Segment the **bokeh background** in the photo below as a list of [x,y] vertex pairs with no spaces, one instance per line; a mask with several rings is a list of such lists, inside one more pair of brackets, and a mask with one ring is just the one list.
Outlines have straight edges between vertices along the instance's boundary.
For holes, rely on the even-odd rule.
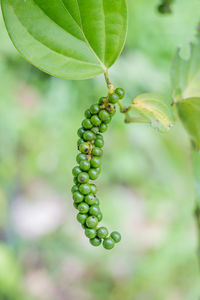
[[[104,223],[112,230],[120,230],[123,240],[112,252],[90,246],[77,220],[71,197],[72,176],[71,170],[75,164],[77,136],[76,132],[80,125],[84,110],[107,92],[105,86],[103,76],[87,81],[67,81],[51,77],[41,72],[26,62],[17,52],[9,39],[0,15],[0,209],[0,300],[151,300],[200,300],[200,285],[196,253],[196,230],[193,218],[194,198],[190,149],[188,137],[179,121],[169,134],[161,134],[147,126],[134,124],[125,125],[121,113],[117,114],[105,136],[105,151],[102,174],[98,182],[99,195],[104,216]],[[174,6],[174,13],[169,16],[161,16],[156,12],[157,0],[129,0],[129,29],[126,46],[119,60],[111,70],[110,77],[115,85],[125,88],[127,92],[127,103],[139,93],[148,92],[159,92],[166,96],[166,101],[172,102],[169,76],[171,61],[177,47],[183,45],[183,56],[188,54],[188,43],[194,39],[196,26],[200,19],[200,0],[177,0]]]

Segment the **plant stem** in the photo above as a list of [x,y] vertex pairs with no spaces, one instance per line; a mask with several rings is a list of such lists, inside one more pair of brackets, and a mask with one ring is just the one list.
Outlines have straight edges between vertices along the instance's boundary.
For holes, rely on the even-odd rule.
[[193,166],[194,172],[195,190],[196,194],[195,207],[195,211],[194,213],[196,221],[197,228],[198,242],[197,257],[198,255],[199,268],[200,266],[200,150],[192,146]]

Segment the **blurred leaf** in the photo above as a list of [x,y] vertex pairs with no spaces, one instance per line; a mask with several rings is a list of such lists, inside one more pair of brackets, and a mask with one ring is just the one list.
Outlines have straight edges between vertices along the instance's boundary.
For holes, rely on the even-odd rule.
[[184,126],[199,149],[200,147],[200,98],[189,98],[181,101],[177,103],[177,104],[179,115],[184,125]]
[[181,49],[179,48],[174,58],[171,71],[171,78],[175,102],[179,101],[182,97],[182,99],[194,97],[200,97],[200,37],[198,37],[196,44],[190,44],[190,56],[188,60],[183,59],[180,54]]
[[126,0],[113,0],[99,1],[89,0],[85,1],[75,0],[64,0],[60,1],[54,0],[29,0],[25,1],[19,0],[2,0],[2,9],[6,26],[12,41],[21,54],[34,65],[43,71],[58,77],[76,80],[90,78],[103,73],[114,64],[121,52],[125,42],[127,27],[127,9]]
[[165,132],[169,130],[173,125],[173,118],[171,108],[165,103],[163,98],[160,96],[156,94],[142,94],[138,96],[133,100],[133,108],[136,113],[141,117],[151,124],[151,126],[163,132]]

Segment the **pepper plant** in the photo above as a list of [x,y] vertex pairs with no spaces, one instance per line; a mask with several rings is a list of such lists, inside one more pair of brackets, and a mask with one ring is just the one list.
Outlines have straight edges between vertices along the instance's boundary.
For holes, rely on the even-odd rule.
[[[108,228],[97,225],[104,218],[100,208],[100,202],[97,196],[97,186],[93,183],[98,177],[101,171],[101,164],[104,142],[103,135],[116,112],[117,106],[124,117],[125,123],[144,123],[162,132],[168,132],[174,125],[174,119],[180,118],[190,136],[193,156],[196,192],[197,196],[195,213],[199,232],[199,248],[198,253],[200,258],[200,87],[200,36],[192,46],[189,60],[183,60],[180,55],[180,48],[173,59],[171,74],[172,83],[171,106],[169,106],[164,98],[156,93],[147,93],[136,96],[127,107],[123,102],[125,91],[121,88],[115,88],[109,76],[109,70],[120,56],[126,40],[127,28],[127,0],[1,0],[1,5],[6,28],[11,39],[16,48],[24,58],[41,70],[51,75],[69,80],[84,80],[103,75],[108,89],[107,95],[103,95],[88,109],[84,113],[84,118],[78,131],[78,140],[77,145],[79,153],[76,158],[77,165],[73,169],[74,183],[72,190],[74,206],[78,211],[77,218],[93,246],[98,246],[102,243],[105,249],[112,249],[121,239],[121,234],[114,230],[109,236]],[[158,5],[158,12],[163,13],[170,13],[173,0],[162,0]]]

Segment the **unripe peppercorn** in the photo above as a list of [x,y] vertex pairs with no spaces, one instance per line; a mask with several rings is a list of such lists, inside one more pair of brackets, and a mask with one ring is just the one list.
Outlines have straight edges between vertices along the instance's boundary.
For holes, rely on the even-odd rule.
[[103,216],[101,212],[96,216],[98,220],[98,222],[101,222],[103,218]]
[[106,110],[111,114],[115,113],[116,112],[116,108],[114,104],[110,103],[108,103],[106,107]]
[[85,140],[81,138],[80,138],[77,143],[78,148],[81,144],[85,142]]
[[86,160],[87,160],[87,155],[83,153],[79,153],[76,158],[77,163],[81,164],[80,163],[81,161]]
[[119,232],[115,231],[111,233],[111,237],[114,241],[115,243],[119,243],[121,240],[121,234]]
[[80,162],[80,169],[83,171],[88,171],[90,168],[90,162],[88,160],[84,160]]
[[92,115],[97,114],[98,114],[100,110],[99,105],[95,104],[91,106],[90,109],[91,114],[94,114]]
[[98,223],[98,219],[94,216],[91,216],[87,218],[86,223],[87,227],[90,228],[96,228],[96,227]]
[[79,147],[79,151],[86,154],[89,152],[89,144],[87,143],[82,143]]
[[90,163],[93,168],[96,168],[100,167],[101,163],[101,159],[98,157],[93,157],[90,162]]
[[101,148],[104,146],[104,141],[102,139],[98,139],[98,137],[95,141],[95,143],[94,143],[96,147]]
[[98,178],[99,174],[96,170],[97,169],[90,169],[88,172],[89,178],[92,180],[96,180]]
[[100,133],[99,132],[96,136],[96,139],[100,139],[103,140],[104,139],[102,134]]
[[85,131],[83,128],[79,128],[77,132],[78,136],[81,138],[82,138]]
[[97,192],[97,188],[95,184],[90,184],[91,193],[94,194],[98,193]]
[[101,245],[101,239],[100,239],[96,237],[92,239],[90,239],[91,246],[92,245],[96,247]]
[[77,166],[73,168],[72,173],[75,177],[79,175],[82,171],[81,170],[81,169]]
[[96,205],[92,205],[89,210],[89,214],[92,216],[97,216],[99,214],[100,210],[98,206]]
[[80,213],[77,215],[77,219],[79,223],[84,224],[85,224],[86,220],[88,217],[88,215],[86,214]]
[[118,88],[115,90],[115,94],[117,94],[119,98],[119,99],[123,99],[125,95],[125,93],[124,89],[120,88]]
[[88,119],[90,119],[92,115],[91,114],[90,110],[88,108],[85,112],[85,117]]
[[79,203],[83,201],[84,199],[84,198],[83,194],[77,191],[78,192],[73,193],[73,198],[74,202]]
[[78,191],[79,189],[80,188],[76,185],[74,185],[71,190],[72,193],[74,193]]
[[102,110],[100,111],[98,117],[99,115],[100,120],[105,121],[110,117],[108,112],[106,110]]
[[91,118],[91,123],[95,126],[99,126],[101,123],[101,121],[97,115],[93,115]]
[[[87,203],[83,202],[78,205],[78,209],[80,212],[81,213],[85,214],[89,211],[89,207]],[[88,219],[87,217],[86,221]]]
[[103,122],[106,124],[106,125],[110,123],[112,119],[112,117],[109,117],[108,119]]
[[100,227],[97,231],[97,236],[101,239],[103,239],[107,237],[108,235],[108,231],[106,227]]
[[95,202],[94,205],[99,206],[100,202],[98,198],[95,198]]
[[82,126],[86,129],[91,129],[93,126],[90,120],[88,119],[84,119],[82,123]]
[[85,131],[83,135],[83,139],[86,141],[90,141],[94,140],[95,136],[93,132],[91,131]]
[[101,124],[99,128],[99,132],[104,133],[107,129],[108,128],[107,124]]
[[110,95],[109,98],[109,102],[114,104],[118,102],[119,98],[119,96],[115,93],[114,93]]
[[108,250],[111,250],[113,247],[114,249],[115,243],[112,238],[108,237],[109,238],[104,239],[103,243],[103,247]]
[[95,156],[99,156],[99,157],[103,155],[103,150],[97,147],[93,147],[92,151],[92,155]]
[[89,181],[89,177],[88,173],[84,172],[83,172],[79,174],[78,177],[78,181],[81,183],[87,183]]
[[95,198],[94,194],[91,193],[86,196],[85,197],[84,201],[89,205],[91,205],[95,204],[96,200],[96,196]]
[[75,177],[74,176],[73,181],[75,184],[76,185],[80,184],[79,183],[77,177]]
[[92,239],[96,237],[96,230],[91,228],[86,228],[85,231],[86,238],[87,237],[90,239]]
[[78,208],[79,203],[73,202],[73,207],[74,205],[75,209],[79,209]]
[[94,127],[90,130],[95,134],[97,134],[99,131],[99,127]]
[[101,97],[98,102],[99,105],[105,104],[103,103],[107,101],[107,98],[105,97]]
[[90,193],[91,189],[90,190],[90,185],[88,184],[82,184],[79,186],[79,190],[81,194],[86,195]]

